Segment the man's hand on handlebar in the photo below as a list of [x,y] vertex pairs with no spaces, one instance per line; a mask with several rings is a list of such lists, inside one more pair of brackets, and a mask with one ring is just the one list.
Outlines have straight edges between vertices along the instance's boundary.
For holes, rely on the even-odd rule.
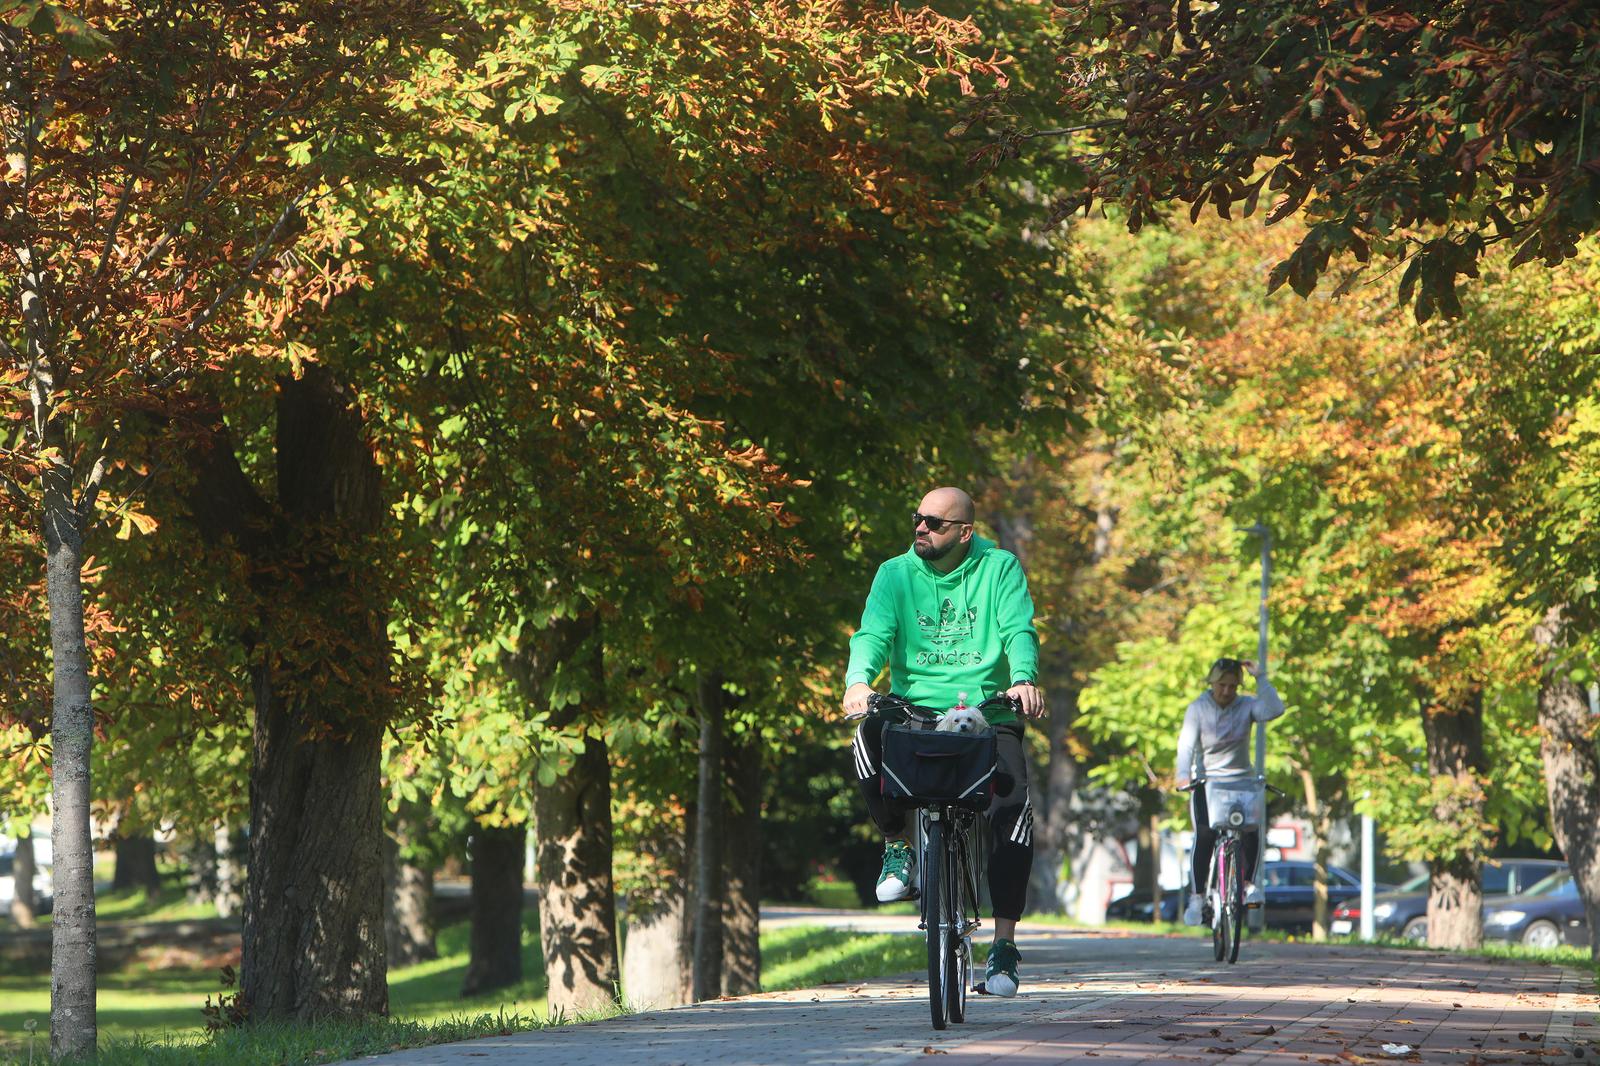
[[1021,712],[1026,718],[1039,718],[1045,713],[1046,707],[1041,690],[1034,684],[1017,684],[1007,690],[1005,694],[1019,701]]
[[869,684],[857,682],[848,687],[843,700],[843,710],[846,716],[852,718],[864,717],[868,711],[868,700],[874,691]]

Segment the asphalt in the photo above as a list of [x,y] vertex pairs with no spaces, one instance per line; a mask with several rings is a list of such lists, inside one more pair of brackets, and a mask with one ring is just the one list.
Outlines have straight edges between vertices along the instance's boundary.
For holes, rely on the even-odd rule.
[[[936,1057],[940,1066],[1083,1061],[1105,1066],[1166,1062],[1213,1062],[1239,1066],[1259,1064],[1413,1062],[1462,1064],[1600,1062],[1600,1004],[1593,975],[1574,968],[1420,951],[1246,941],[1236,965],[1216,963],[1207,940],[1074,930],[1025,923],[1018,929],[1024,987],[1017,998],[970,997],[967,1022],[939,1033],[931,1028],[924,983],[917,975],[754,996],[371,1057],[368,1061],[393,1066],[556,1064],[565,1066],[698,1066],[705,1064],[772,1064],[776,1066],[895,1066]],[[763,914],[766,925],[821,923],[914,933],[915,918],[868,915],[843,918],[800,909]]]

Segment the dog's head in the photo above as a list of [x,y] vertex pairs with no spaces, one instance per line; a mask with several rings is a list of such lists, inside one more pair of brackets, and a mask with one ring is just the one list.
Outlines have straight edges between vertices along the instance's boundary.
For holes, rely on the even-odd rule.
[[937,727],[939,731],[969,734],[975,734],[986,728],[987,723],[982,713],[974,708],[962,708],[947,712],[940,720]]

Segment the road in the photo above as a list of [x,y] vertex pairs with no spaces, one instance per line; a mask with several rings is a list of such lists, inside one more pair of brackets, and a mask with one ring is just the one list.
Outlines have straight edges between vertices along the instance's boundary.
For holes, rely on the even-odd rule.
[[[1209,941],[1065,929],[1025,923],[1018,929],[1025,986],[1017,998],[972,997],[966,1024],[932,1031],[924,984],[916,975],[794,992],[770,994],[372,1057],[385,1066],[507,1066],[538,1063],[572,1066],[705,1066],[709,1064],[772,1064],[776,1066],[894,1066],[936,1058],[940,1066],[1093,1061],[1094,1066],[1163,1062],[1224,1062],[1229,1066],[1313,1063],[1413,1062],[1478,1064],[1600,1062],[1600,1003],[1593,977],[1573,969],[1418,951],[1246,942],[1236,967],[1213,962]],[[914,928],[914,917],[828,917],[828,923],[873,930]],[[819,923],[823,914],[799,910],[764,914],[768,925]]]

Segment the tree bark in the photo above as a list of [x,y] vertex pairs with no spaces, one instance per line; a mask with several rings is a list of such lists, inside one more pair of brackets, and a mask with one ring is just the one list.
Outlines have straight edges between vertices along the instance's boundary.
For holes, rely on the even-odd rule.
[[1029,907],[1043,913],[1061,913],[1063,908],[1061,872],[1072,845],[1072,805],[1080,770],[1070,748],[1069,739],[1076,716],[1079,688],[1072,682],[1070,668],[1052,671],[1050,676],[1060,678],[1059,685],[1046,690],[1048,713],[1045,726],[1049,745],[1042,788],[1035,790],[1035,858],[1030,879]]
[[649,1010],[685,1005],[693,1001],[693,920],[687,872],[691,867],[691,850],[687,820],[675,818],[661,825],[643,844],[659,868],[659,876],[652,881],[658,886],[654,892],[642,892],[630,898],[622,960],[622,989],[627,1004],[634,1009]]
[[185,837],[178,846],[180,855],[188,870],[188,877],[185,883],[186,901],[192,905],[204,906],[213,904],[217,894],[217,854],[214,834],[208,828],[204,835]]
[[1307,811],[1314,835],[1313,850],[1314,883],[1312,937],[1316,941],[1326,941],[1329,935],[1328,867],[1330,863],[1330,837],[1332,825],[1327,806],[1321,801],[1315,777],[1303,764],[1299,769],[1306,799]]
[[724,779],[723,756],[724,705],[720,672],[702,671],[699,682],[700,732],[697,809],[695,838],[696,904],[694,947],[694,1000],[711,1000],[721,995],[723,940],[723,807]]
[[275,685],[267,669],[256,670],[256,722],[251,784],[250,870],[245,896],[241,991],[252,1020],[295,1020],[387,1014],[387,993],[382,870],[381,723],[370,718],[349,723],[340,735],[308,738],[307,728],[338,717],[337,712],[290,701]]
[[241,833],[232,829],[225,823],[218,823],[215,833],[216,875],[215,905],[220,917],[232,917],[242,912],[246,877],[245,863],[240,861],[247,856],[247,849],[241,846]]
[[565,1018],[606,1009],[616,1003],[619,974],[615,929],[615,899],[612,866],[613,840],[610,769],[607,744],[597,729],[588,735],[571,768],[550,786],[536,789],[535,804],[541,933],[548,983],[549,1010],[553,1018]]
[[[85,640],[82,521],[72,501],[72,469],[59,459],[43,474],[47,588],[53,668],[52,740],[52,877],[53,892],[50,1050],[53,1058],[93,1055],[97,1040],[96,1001],[97,967],[92,838],[90,824],[91,768],[94,716],[89,658]],[[70,454],[60,420],[53,420],[45,442]]]
[[1596,737],[1600,722],[1591,712],[1581,687],[1571,679],[1567,659],[1567,635],[1561,607],[1551,609],[1533,634],[1541,654],[1541,677],[1538,704],[1542,756],[1552,831],[1566,859],[1584,905],[1589,928],[1591,957],[1600,962],[1600,754]]
[[1151,787],[1144,787],[1139,790],[1140,809],[1138,825],[1134,875],[1135,893],[1149,899],[1152,904],[1152,922],[1159,922],[1161,918],[1160,851],[1159,825],[1161,816],[1161,794]]
[[[1455,787],[1450,798],[1436,806],[1433,815],[1444,826],[1482,821],[1484,800],[1482,784],[1484,769],[1482,690],[1475,688],[1447,705],[1433,705],[1423,712],[1430,776],[1451,779]],[[1429,860],[1431,877],[1428,910],[1428,945],[1447,948],[1477,948],[1482,942],[1480,854],[1460,850]]]
[[11,908],[11,917],[19,929],[32,929],[36,919],[36,900],[34,888],[34,878],[37,871],[34,846],[31,830],[25,827],[20,832],[17,839],[13,863],[13,875],[14,893]]
[[761,879],[763,767],[761,742],[758,731],[751,729],[742,734],[743,741],[728,743],[724,770],[732,800],[725,822],[726,848],[724,866],[725,899],[723,911],[724,944],[721,991],[726,995],[741,996],[759,992],[761,979],[759,896]]
[[522,978],[523,857],[527,831],[524,825],[494,828],[476,825],[469,844],[471,873],[471,916],[470,961],[463,981],[462,996],[470,996],[517,984]]
[[160,895],[161,885],[156,863],[156,844],[152,836],[147,833],[120,837],[115,842],[115,861],[112,885],[113,890],[125,890],[142,887],[148,896],[153,897]]
[[[273,607],[263,614],[251,650],[256,713],[250,801],[249,876],[246,884],[241,991],[244,1004],[255,1020],[387,1014],[380,760],[384,723],[393,715],[386,620],[360,588],[364,575],[350,559],[353,545],[375,537],[385,522],[382,479],[353,396],[324,366],[312,365],[297,379],[279,379],[276,444],[277,513],[256,499],[230,448],[211,457],[214,493],[197,508],[201,527],[221,525],[251,554],[256,592]],[[301,623],[284,624],[283,616],[315,625],[322,646],[309,646]],[[245,517],[217,514],[225,506]]]
[[[393,970],[437,958],[436,931],[434,916],[434,877],[432,868],[411,862],[404,852],[405,845],[410,843],[411,820],[403,815],[397,823],[396,835],[385,837],[386,929],[386,950],[388,969]],[[520,911],[518,933],[520,947]]]

